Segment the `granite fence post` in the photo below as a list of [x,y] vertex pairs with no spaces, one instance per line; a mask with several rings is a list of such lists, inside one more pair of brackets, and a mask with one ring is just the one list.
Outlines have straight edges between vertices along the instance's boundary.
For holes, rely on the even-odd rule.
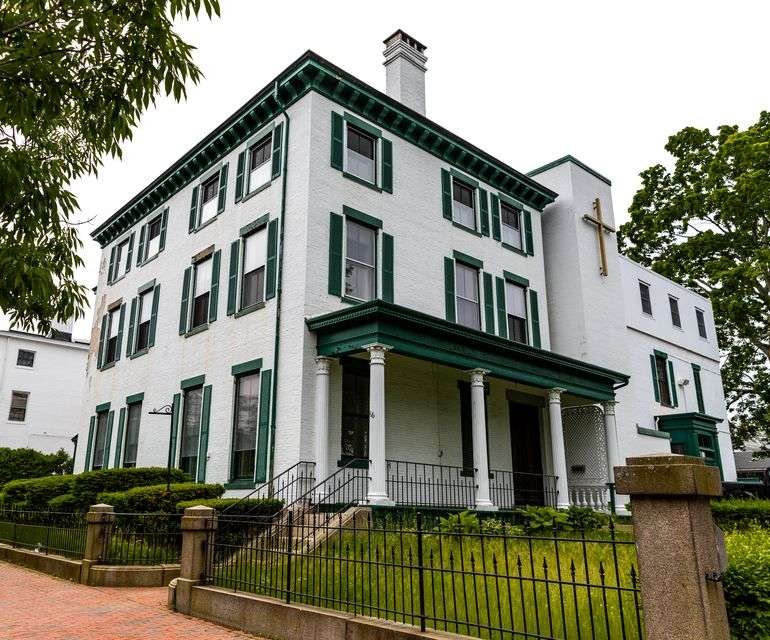
[[181,527],[183,536],[181,557],[180,576],[175,580],[174,595],[173,599],[176,610],[182,613],[190,613],[192,587],[202,583],[205,575],[207,556],[207,544],[209,535],[217,528],[216,511],[210,507],[196,506],[185,509],[181,523]]

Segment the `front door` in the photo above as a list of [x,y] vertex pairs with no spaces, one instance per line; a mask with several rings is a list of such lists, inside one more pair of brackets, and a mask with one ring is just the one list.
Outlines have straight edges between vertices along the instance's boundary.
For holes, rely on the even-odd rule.
[[343,378],[342,386],[341,463],[346,463],[353,459],[359,459],[368,460],[369,454],[368,445],[370,408],[369,403],[369,365],[367,361],[351,358],[345,358],[342,363]]
[[540,409],[536,406],[509,401],[509,413],[512,453],[512,469],[514,473],[514,498],[516,504],[544,505],[542,452],[540,434]]

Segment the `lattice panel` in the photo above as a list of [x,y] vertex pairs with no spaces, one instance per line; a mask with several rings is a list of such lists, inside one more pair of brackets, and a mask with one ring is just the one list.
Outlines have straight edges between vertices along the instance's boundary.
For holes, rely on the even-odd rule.
[[[607,474],[607,461],[606,442],[603,413],[600,407],[593,405],[564,408],[562,414],[568,476],[568,484],[573,485],[602,485],[608,481]],[[572,467],[583,465],[586,470],[582,473],[574,473]]]

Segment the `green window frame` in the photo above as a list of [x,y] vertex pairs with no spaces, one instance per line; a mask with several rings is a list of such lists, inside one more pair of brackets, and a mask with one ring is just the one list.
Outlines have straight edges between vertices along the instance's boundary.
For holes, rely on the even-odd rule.
[[[392,193],[394,180],[393,176],[394,158],[392,141],[384,137],[382,131],[350,113],[341,114],[331,111],[331,158],[330,163],[333,168],[342,172],[343,176],[357,183],[380,192]],[[350,172],[348,164],[348,133],[351,127],[361,136],[371,139],[373,143],[374,182]]]
[[678,400],[674,367],[672,362],[666,353],[656,349],[649,355],[653,387],[655,401],[664,406],[674,408],[678,406]]
[[[123,278],[131,270],[134,246],[135,232],[132,232],[128,235],[123,237],[114,244],[111,249],[107,277],[107,284],[110,285]],[[121,265],[123,265],[123,269],[121,272]]]
[[[193,482],[205,483],[208,451],[208,440],[212,389],[212,385],[205,385],[205,374],[184,380],[180,384],[183,393],[175,395],[174,400],[175,407],[172,416],[172,423],[171,450],[177,463],[177,468],[183,468],[182,457],[185,435],[186,437],[185,413],[187,409],[186,399],[189,394],[197,390],[201,390],[201,406],[197,429],[197,440],[195,447],[196,456],[192,468],[186,469]],[[177,445],[177,431],[181,423],[182,430]]]
[[692,363],[693,380],[696,396],[697,405],[699,413],[705,414],[705,405],[702,387],[701,368],[698,364]]
[[[262,383],[261,379],[262,359],[258,358],[247,362],[232,366],[233,384],[232,425],[231,433],[229,479],[228,488],[253,488],[256,482],[258,441],[260,433],[260,416]],[[239,404],[241,397],[240,393],[243,380],[252,376],[256,376],[257,394],[257,405],[254,409],[254,434],[253,449],[236,449],[240,412]],[[243,474],[243,460],[236,459],[240,452],[250,452],[252,456],[251,467],[249,474]]]
[[[281,162],[284,144],[283,123],[273,123],[261,130],[248,141],[245,147],[237,156],[235,192],[235,203],[244,201],[270,187],[273,181],[281,175]],[[270,148],[265,159],[259,166],[266,166],[268,178],[264,183],[254,186],[250,184],[252,171],[250,167],[253,152],[262,147],[266,139],[269,139]]]
[[[137,290],[137,296],[132,299],[126,348],[126,355],[132,359],[145,354],[154,346],[155,341],[160,292],[160,285],[154,279]],[[139,342],[141,330],[144,303],[149,303],[147,336],[146,345],[140,348]]]

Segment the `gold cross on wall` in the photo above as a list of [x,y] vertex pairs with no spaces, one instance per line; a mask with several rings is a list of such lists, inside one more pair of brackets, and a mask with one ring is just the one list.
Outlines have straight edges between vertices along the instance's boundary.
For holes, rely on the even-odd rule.
[[600,272],[602,276],[607,276],[608,272],[607,259],[605,243],[604,232],[613,233],[617,230],[603,221],[600,199],[596,198],[593,204],[594,216],[586,213],[583,217],[584,220],[596,226],[597,237],[598,241],[601,265]]

